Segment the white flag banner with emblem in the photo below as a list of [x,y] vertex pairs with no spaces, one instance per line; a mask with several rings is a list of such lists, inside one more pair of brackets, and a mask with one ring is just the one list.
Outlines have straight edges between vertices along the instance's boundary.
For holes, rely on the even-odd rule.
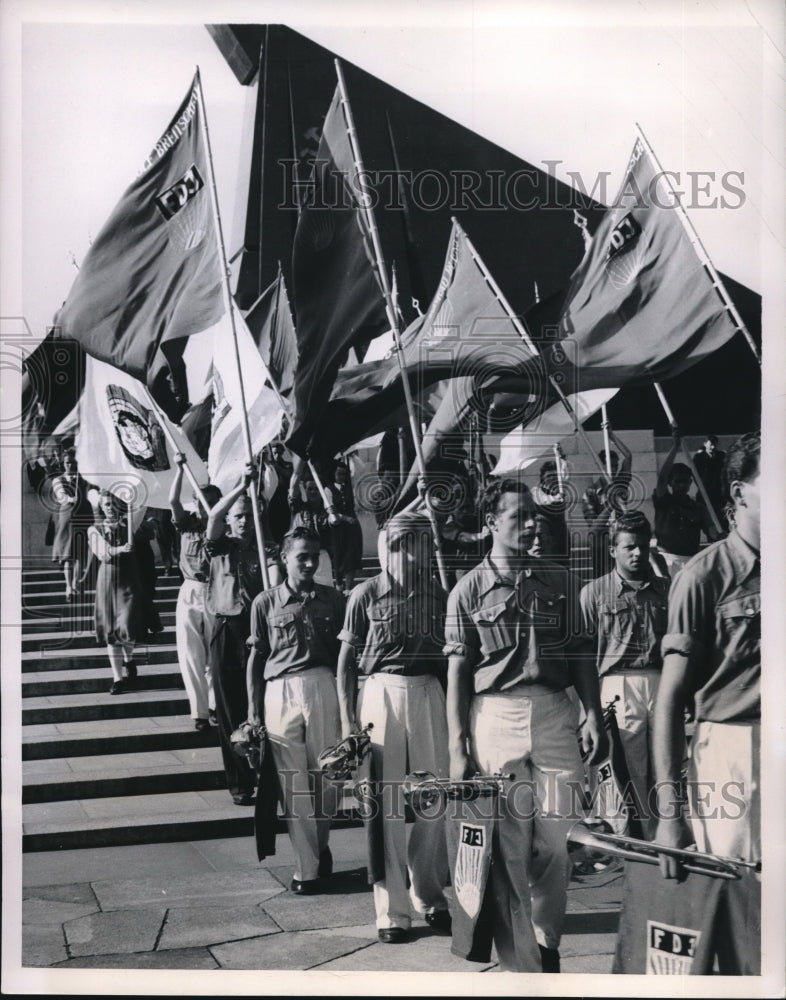
[[99,488],[105,488],[137,510],[146,507],[169,508],[168,497],[177,468],[174,453],[162,426],[165,422],[179,451],[183,453],[197,480],[203,484],[207,482],[207,470],[182,431],[170,422],[152,403],[144,385],[120,369],[86,355],[85,384],[78,406],[79,423],[75,444],[79,470],[84,479]]
[[[523,471],[545,454],[551,452],[555,444],[577,433],[574,419],[560,401],[550,407],[534,421],[523,428],[516,429],[501,440],[499,461],[492,471],[492,475],[508,475]],[[582,423],[595,413],[617,393],[618,389],[594,389],[572,394],[567,398],[578,422]]]
[[[226,318],[217,324],[213,332],[213,347],[210,377],[212,381],[213,407],[208,465],[210,481],[224,492],[232,489],[241,479],[247,459],[242,422],[243,405],[230,321]],[[279,398],[268,382],[268,373],[255,343],[239,311],[234,306],[238,346],[253,455],[257,454],[280,434],[283,412]]]

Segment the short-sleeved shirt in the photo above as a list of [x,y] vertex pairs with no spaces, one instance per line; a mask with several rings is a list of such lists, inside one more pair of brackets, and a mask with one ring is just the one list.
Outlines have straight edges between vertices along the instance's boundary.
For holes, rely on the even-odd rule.
[[571,684],[569,662],[572,657],[586,657],[590,649],[582,635],[579,602],[579,581],[570,571],[547,560],[532,560],[531,565],[518,573],[515,582],[502,578],[487,555],[483,562],[461,579],[448,597],[445,655],[469,655],[474,661],[474,690],[476,694],[502,691],[523,683],[536,685],[552,690],[562,690]]
[[600,676],[632,670],[660,670],[662,666],[660,643],[666,631],[667,619],[669,581],[650,573],[639,586],[623,579],[616,570],[590,582],[581,589],[580,598],[584,630],[587,636],[596,640],[596,664]]
[[303,602],[285,583],[263,592],[255,598],[251,611],[251,631],[248,644],[265,658],[264,679],[271,680],[284,674],[290,674],[317,667],[328,667],[335,672],[340,644],[338,636],[344,618],[345,602],[343,594],[334,588],[314,583],[313,589]]
[[[205,550],[210,562],[206,602],[208,610],[215,615],[230,616],[239,615],[249,611],[253,600],[263,587],[263,582],[258,551],[255,541],[248,545],[231,535],[225,535],[212,541],[205,539]],[[265,550],[268,565],[277,566],[278,547],[268,545]]]
[[696,720],[720,722],[760,719],[761,627],[760,556],[733,530],[728,537],[709,546],[691,560],[675,578],[670,591],[667,633],[662,640],[662,654],[678,653],[689,658],[694,674]]
[[445,638],[445,618],[447,607],[447,594],[437,582],[430,578],[421,580],[411,592],[406,593],[384,572],[355,587],[350,595],[340,639],[353,645],[359,654],[358,670],[366,675],[380,672],[409,676],[431,674],[442,677],[446,671],[446,661],[443,649]]
[[193,511],[185,511],[180,519],[173,521],[174,526],[181,536],[181,540],[179,566],[185,579],[203,582],[208,582],[210,567],[210,559],[205,549],[205,532],[201,519]]
[[700,547],[702,529],[706,529],[707,520],[703,507],[689,496],[677,496],[668,492],[661,496],[654,492],[652,500],[655,512],[655,533],[659,547],[669,553],[681,556],[691,556],[696,554]]

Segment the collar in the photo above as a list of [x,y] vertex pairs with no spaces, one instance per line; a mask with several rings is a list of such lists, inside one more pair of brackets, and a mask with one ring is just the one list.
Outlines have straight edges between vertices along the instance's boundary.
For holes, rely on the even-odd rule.
[[483,570],[482,576],[483,582],[480,591],[480,595],[486,594],[497,586],[507,587],[512,590],[517,589],[521,578],[536,577],[543,585],[548,585],[550,578],[549,568],[551,564],[547,560],[537,559],[532,559],[529,565],[524,569],[517,571],[515,580],[512,581],[501,576],[492,561],[490,552],[483,559],[478,568]]
[[626,590],[633,591],[639,591],[654,586],[654,581],[658,579],[648,566],[645,578],[638,587],[633,586],[620,575],[616,568],[612,569],[610,576],[615,586],[615,592],[618,596]]
[[285,580],[275,588],[275,598],[281,608],[285,607],[289,604],[294,603],[299,604],[303,603],[295,592],[289,586],[287,581]]
[[725,543],[731,560],[738,574],[740,583],[759,569],[760,556],[742,538],[737,530],[733,529],[725,539]]

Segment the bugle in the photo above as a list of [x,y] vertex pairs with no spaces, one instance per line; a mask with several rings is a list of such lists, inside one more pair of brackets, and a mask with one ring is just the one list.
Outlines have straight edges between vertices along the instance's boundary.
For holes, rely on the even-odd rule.
[[344,781],[349,780],[370,751],[371,738],[369,734],[374,725],[370,723],[358,733],[351,734],[334,745],[326,748],[321,752],[318,758],[318,763],[322,772],[329,780]]
[[496,773],[492,775],[482,775],[478,773],[469,778],[456,781],[438,777],[427,771],[416,771],[407,776],[405,784],[405,795],[415,811],[427,809],[439,802],[449,799],[465,801],[473,801],[481,797],[487,797],[499,794],[504,790],[504,782],[513,780],[514,775],[510,774]]
[[666,855],[678,858],[686,871],[724,879],[741,879],[740,869],[745,867],[761,872],[761,863],[723,857],[687,849],[670,847],[656,843],[609,833],[603,833],[592,830],[584,822],[576,822],[567,834],[568,846],[576,845],[597,850],[605,855],[610,855],[633,861],[654,865],[659,864],[659,855]]

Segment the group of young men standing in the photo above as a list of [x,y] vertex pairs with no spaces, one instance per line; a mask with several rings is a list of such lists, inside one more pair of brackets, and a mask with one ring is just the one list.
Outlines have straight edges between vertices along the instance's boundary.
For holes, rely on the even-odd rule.
[[[447,594],[432,576],[433,541],[429,519],[418,513],[397,514],[382,527],[382,572],[354,588],[349,596],[314,581],[320,550],[319,539],[305,527],[287,533],[279,551],[283,577],[262,591],[245,524],[241,487],[214,507],[206,529],[209,586],[228,606],[215,609],[226,638],[213,657],[222,750],[231,755],[226,729],[243,720],[265,725],[297,862],[290,890],[302,895],[318,892],[333,870],[328,838],[338,790],[318,769],[320,751],[370,725],[371,771],[384,809],[371,872],[379,940],[391,944],[407,941],[414,910],[437,932],[450,933],[452,922],[444,890],[450,876],[444,816],[418,815],[408,838],[401,792],[408,773],[419,771],[456,782],[479,775],[507,774],[494,829],[484,915],[503,970],[557,972],[571,866],[566,841],[586,775],[581,751],[595,765],[609,753],[601,705],[615,696],[624,749],[649,836],[678,847],[687,842],[686,816],[701,850],[760,860],[758,759],[760,650],[758,435],[747,435],[730,450],[726,478],[735,518],[729,534],[693,558],[671,583],[650,568],[650,523],[636,510],[615,516],[609,533],[613,570],[583,587],[565,566],[531,553],[536,508],[528,488],[516,479],[494,478],[485,492],[483,514],[492,542],[490,553]],[[710,819],[705,800],[690,796],[691,781],[714,784],[719,804],[729,781],[738,781],[743,810]],[[695,715],[687,803],[683,802],[684,711],[692,702]],[[231,788],[239,803],[251,799],[251,776]],[[228,510],[229,534],[218,528]],[[678,873],[669,859],[663,874]]]

